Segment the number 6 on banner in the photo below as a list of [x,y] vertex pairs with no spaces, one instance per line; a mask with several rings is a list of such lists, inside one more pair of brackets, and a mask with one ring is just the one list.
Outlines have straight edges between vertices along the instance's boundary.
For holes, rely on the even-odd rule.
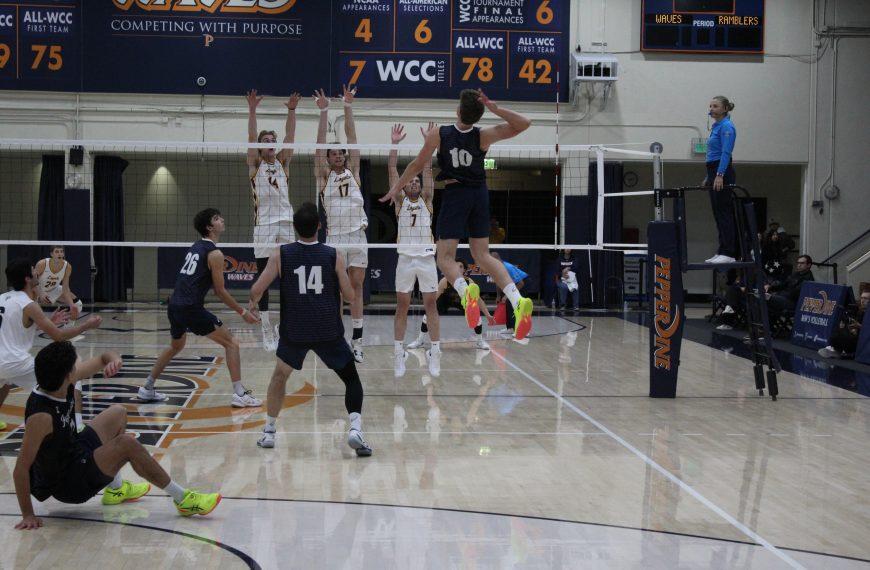
[[420,44],[426,44],[430,42],[432,38],[432,31],[427,25],[429,21],[428,19],[422,19],[416,28],[414,33],[416,41]]
[[551,0],[543,0],[536,12],[536,17],[537,21],[541,24],[546,25],[551,23],[554,17],[553,10],[549,6]]

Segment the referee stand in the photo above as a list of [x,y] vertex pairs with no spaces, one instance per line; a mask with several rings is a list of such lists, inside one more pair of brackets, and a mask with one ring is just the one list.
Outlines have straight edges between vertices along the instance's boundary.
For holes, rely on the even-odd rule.
[[[654,189],[656,221],[650,222],[648,229],[647,282],[651,308],[650,343],[650,397],[675,398],[679,363],[679,353],[685,317],[685,292],[682,287],[682,272],[702,270],[742,270],[744,277],[747,322],[756,387],[762,396],[766,386],[772,399],[776,400],[778,394],[777,373],[782,369],[773,350],[768,311],[764,287],[764,270],[758,238],[754,204],[748,191],[742,186],[730,185],[734,213],[738,231],[739,260],[732,263],[690,263],[687,258],[686,205],[685,198],[686,192],[709,191],[708,187],[686,187],[674,189]],[[664,199],[672,199],[672,221],[664,220]]]

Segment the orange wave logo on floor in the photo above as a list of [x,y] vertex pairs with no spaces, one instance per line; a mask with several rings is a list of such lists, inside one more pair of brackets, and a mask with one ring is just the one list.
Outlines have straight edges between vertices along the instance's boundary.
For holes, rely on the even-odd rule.
[[671,338],[679,328],[681,318],[679,307],[673,304],[671,298],[671,270],[672,262],[670,258],[655,255],[654,265],[655,277],[655,285],[654,289],[655,303],[654,329],[655,335],[654,364],[656,368],[671,370],[672,365],[671,344]]
[[[211,356],[194,356],[173,358],[156,384],[159,391],[169,396],[169,401],[158,403],[143,403],[136,398],[138,387],[144,383],[156,358],[152,356],[123,355],[124,366],[118,376],[108,379],[97,376],[84,383],[83,413],[86,422],[114,403],[124,405],[128,412],[127,432],[135,433],[141,443],[158,448],[166,448],[179,439],[187,439],[227,433],[256,430],[265,424],[265,406],[256,408],[232,408],[229,403],[231,388],[229,380],[224,380],[214,388],[209,381],[223,365],[223,358]],[[0,455],[17,454],[23,435],[23,427],[7,422],[9,435],[0,442]],[[300,405],[312,400],[316,393],[314,386],[306,382],[298,391],[285,396],[282,408],[286,409]],[[24,407],[5,404],[2,410],[4,416],[24,417]]]

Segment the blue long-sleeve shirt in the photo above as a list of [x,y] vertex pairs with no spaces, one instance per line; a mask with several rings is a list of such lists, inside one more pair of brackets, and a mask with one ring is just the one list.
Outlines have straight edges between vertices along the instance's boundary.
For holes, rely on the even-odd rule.
[[724,174],[731,161],[736,139],[736,130],[728,115],[714,123],[707,144],[706,162],[719,161],[719,165],[717,170],[717,174]]

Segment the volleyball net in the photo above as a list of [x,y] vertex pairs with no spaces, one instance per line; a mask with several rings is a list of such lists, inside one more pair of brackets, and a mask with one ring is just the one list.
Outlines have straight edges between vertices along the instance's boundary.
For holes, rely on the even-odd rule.
[[[120,270],[117,260],[107,263],[104,259],[121,257],[128,273],[127,288],[133,288],[137,279],[159,274],[198,237],[192,222],[197,211],[216,207],[227,221],[220,248],[233,252],[229,273],[241,266],[250,271],[258,228],[287,218],[286,203],[294,208],[310,201],[320,208],[324,230],[338,246],[351,229],[363,226],[367,243],[353,246],[366,248],[377,263],[386,263],[377,256],[395,256],[400,230],[395,206],[381,201],[394,179],[419,152],[419,145],[274,144],[138,141],[32,140],[0,140],[0,261],[23,255],[33,258],[48,257],[52,246],[59,245],[79,251],[78,261],[98,273]],[[643,226],[626,220],[623,198],[652,194],[651,189],[661,185],[662,162],[659,154],[638,150],[635,145],[498,145],[489,148],[485,161],[490,202],[492,247],[520,257],[533,251],[547,259],[568,248],[576,252],[644,252]],[[423,240],[436,228],[444,182],[437,181],[439,167],[435,155],[415,183],[432,196],[431,227],[406,228],[403,236]],[[652,199],[643,199],[632,210],[634,217],[652,219]],[[341,176],[341,159],[354,172],[353,181]],[[461,165],[466,156],[449,157]],[[234,279],[252,282],[251,274]],[[286,193],[285,203],[275,197]]]

